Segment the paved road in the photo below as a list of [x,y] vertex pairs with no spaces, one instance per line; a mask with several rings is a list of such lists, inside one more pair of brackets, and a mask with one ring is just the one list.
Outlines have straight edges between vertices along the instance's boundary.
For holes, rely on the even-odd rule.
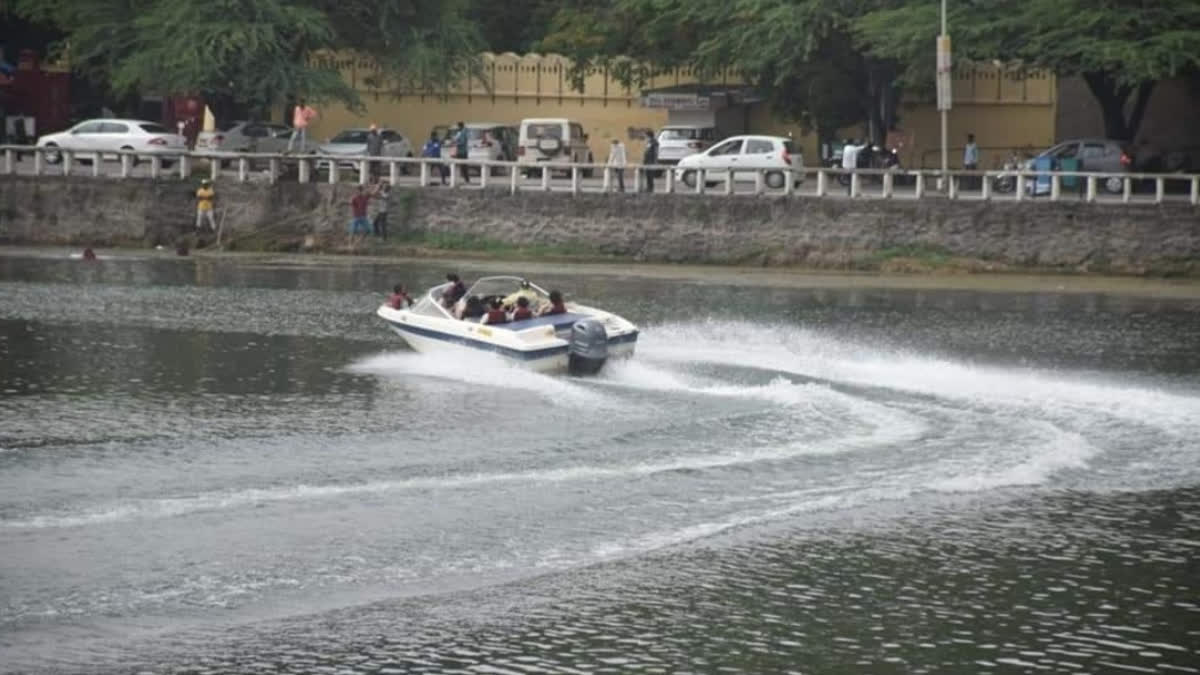
[[[1168,202],[1186,202],[1190,200],[1190,185],[1183,181],[1168,181],[1168,191],[1164,198]],[[863,198],[880,198],[883,190],[878,181],[864,176],[861,189]],[[580,178],[580,191],[590,193],[602,193],[604,184],[602,177]],[[548,183],[552,192],[570,192],[572,188],[570,178],[555,176]],[[118,178],[120,174],[120,162],[103,162],[98,171],[101,177]],[[795,191],[796,195],[816,197],[816,176],[810,176]],[[894,187],[894,199],[915,199],[915,192],[910,182],[905,182]],[[518,189],[532,191],[542,190],[542,178],[535,177],[518,179]],[[847,188],[839,184],[830,175],[827,196],[831,198],[847,198]],[[1132,203],[1154,203],[1153,188],[1148,191],[1140,189],[1131,196]],[[25,157],[15,165],[19,175],[34,175],[33,158]],[[411,175],[400,175],[397,186],[417,187],[419,182],[415,165]],[[508,188],[511,179],[506,174],[489,177],[489,188]],[[734,195],[754,195],[753,182],[737,182],[734,187]],[[130,176],[146,178],[151,174],[149,163],[142,162],[132,168]],[[71,170],[72,175],[94,176],[93,165],[76,163]],[[1122,194],[1111,195],[1099,189],[1096,201],[1106,203],[1122,203]],[[250,182],[267,182],[270,176],[264,168],[247,174]],[[1062,201],[1076,201],[1084,199],[1081,191],[1063,189]],[[238,176],[236,166],[220,171],[219,180],[236,181]],[[178,167],[161,169],[160,180],[179,179]],[[193,170],[192,181],[210,175],[208,165],[202,164]],[[927,198],[942,199],[944,195],[932,189],[936,181],[931,177],[927,181]],[[59,165],[43,165],[43,173],[47,175],[63,175],[63,166]],[[481,189],[480,177],[475,175],[469,184],[460,184],[453,189]],[[982,199],[979,190],[962,191],[959,197],[965,201]],[[339,173],[342,181],[352,181],[358,174],[357,170],[343,168]],[[1013,201],[1015,195],[992,193],[991,198],[996,201]],[[313,171],[313,182],[328,181],[327,171]],[[626,170],[626,191],[633,191],[633,170]],[[707,189],[711,194],[723,194],[726,189],[723,182]],[[695,190],[677,181],[675,191],[690,194]],[[661,177],[656,180],[656,192],[663,193],[666,187],[666,179]],[[436,183],[431,189],[443,189],[434,171],[430,178]],[[782,195],[782,190],[765,189],[766,194]],[[294,173],[281,180],[295,180]],[[1037,201],[1046,201],[1046,196],[1040,196]]]

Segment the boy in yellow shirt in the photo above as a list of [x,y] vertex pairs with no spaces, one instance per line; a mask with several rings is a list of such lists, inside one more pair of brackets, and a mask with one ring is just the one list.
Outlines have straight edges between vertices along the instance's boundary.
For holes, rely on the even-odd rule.
[[215,198],[215,192],[209,179],[205,179],[201,181],[201,186],[196,192],[197,207],[195,227],[197,231],[202,230],[202,224],[205,218],[208,221],[209,227],[212,231],[216,231],[216,226],[213,211],[213,205]]

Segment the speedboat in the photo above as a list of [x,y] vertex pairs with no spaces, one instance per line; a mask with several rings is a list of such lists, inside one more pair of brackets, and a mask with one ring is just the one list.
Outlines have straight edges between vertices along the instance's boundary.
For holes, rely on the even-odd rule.
[[[409,308],[396,309],[385,303],[376,312],[413,350],[420,352],[452,352],[465,350],[495,354],[540,372],[567,371],[573,374],[590,374],[599,371],[609,358],[629,357],[633,354],[638,335],[638,328],[626,319],[605,311],[575,303],[565,303],[566,313],[538,315],[539,310],[550,307],[550,293],[525,279],[514,276],[491,276],[478,279],[457,302],[447,303],[446,293],[454,286],[449,282],[432,287]],[[480,318],[460,319],[470,297],[478,298],[486,307],[494,298],[511,305],[519,295],[527,296],[534,318],[495,324],[482,324]]]

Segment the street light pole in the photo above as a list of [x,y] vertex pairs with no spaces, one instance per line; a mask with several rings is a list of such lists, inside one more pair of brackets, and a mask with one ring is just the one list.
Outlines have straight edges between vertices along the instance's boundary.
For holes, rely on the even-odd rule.
[[938,44],[938,106],[940,114],[941,148],[941,177],[943,181],[947,180],[948,174],[948,113],[951,105],[950,96],[949,66],[950,68],[949,37],[947,33],[947,0],[941,0],[941,29]]

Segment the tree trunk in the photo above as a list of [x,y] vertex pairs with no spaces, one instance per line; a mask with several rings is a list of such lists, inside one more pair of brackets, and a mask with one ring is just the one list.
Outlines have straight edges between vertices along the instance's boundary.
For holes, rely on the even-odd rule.
[[[1104,123],[1106,137],[1114,140],[1133,141],[1139,129],[1150,97],[1156,83],[1152,81],[1141,82],[1136,88],[1129,85],[1119,85],[1110,74],[1102,72],[1090,72],[1082,74],[1084,79],[1100,107]],[[1136,93],[1131,110],[1127,113],[1128,104],[1131,96]]]

